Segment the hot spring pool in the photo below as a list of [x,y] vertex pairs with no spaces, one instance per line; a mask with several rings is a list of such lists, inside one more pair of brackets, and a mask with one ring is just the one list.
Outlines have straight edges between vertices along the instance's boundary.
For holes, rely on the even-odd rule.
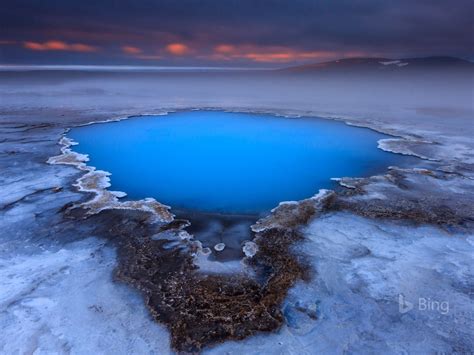
[[388,137],[368,129],[352,127],[340,122],[314,118],[283,118],[270,115],[208,111],[175,112],[164,116],[148,116],[101,124],[95,124],[72,129],[67,135],[80,144],[73,150],[89,155],[90,160],[88,164],[111,173],[111,189],[126,192],[131,199],[152,197],[175,208],[205,212],[214,212],[234,214],[252,214],[267,211],[282,201],[303,199],[312,196],[321,188],[332,188],[336,185],[330,178],[347,176],[354,177],[366,176],[384,171],[389,166],[398,164],[404,157],[377,149],[377,140]]

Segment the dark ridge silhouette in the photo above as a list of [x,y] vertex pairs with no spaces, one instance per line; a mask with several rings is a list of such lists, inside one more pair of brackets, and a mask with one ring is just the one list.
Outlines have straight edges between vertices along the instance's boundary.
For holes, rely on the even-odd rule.
[[279,70],[280,72],[293,73],[305,73],[344,72],[370,72],[374,73],[381,72],[401,72],[410,71],[415,69],[420,71],[427,70],[469,70],[474,68],[474,63],[460,58],[444,56],[432,56],[434,57],[410,58],[394,59],[378,57],[372,58],[349,58],[326,62],[309,64],[284,68]]

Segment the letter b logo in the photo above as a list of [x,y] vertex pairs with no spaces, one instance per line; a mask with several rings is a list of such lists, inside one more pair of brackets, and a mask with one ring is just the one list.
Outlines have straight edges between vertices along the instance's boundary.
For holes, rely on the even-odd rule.
[[410,302],[408,302],[403,294],[399,294],[398,300],[399,302],[399,312],[403,314],[406,313],[412,309],[413,309],[413,304]]

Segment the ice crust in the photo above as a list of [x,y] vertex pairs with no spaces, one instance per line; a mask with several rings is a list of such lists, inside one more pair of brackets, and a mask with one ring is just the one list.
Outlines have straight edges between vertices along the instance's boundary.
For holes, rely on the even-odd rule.
[[[277,334],[257,336],[239,343],[230,342],[209,350],[206,354],[285,354],[289,353],[308,354],[361,353],[467,353],[473,349],[474,311],[471,295],[474,277],[472,258],[474,254],[474,234],[452,234],[430,226],[413,227],[409,224],[376,221],[343,213],[332,213],[317,219],[303,230],[307,240],[296,249],[308,256],[315,276],[307,283],[301,282],[291,290],[283,307],[287,323]],[[417,305],[420,298],[449,303],[449,311],[445,314],[439,311],[420,309]],[[399,294],[416,306],[406,313],[399,312]]]
[[[396,79],[390,82],[356,81],[319,80],[241,77],[238,81],[221,76],[160,77],[156,82],[142,77],[99,79],[90,73],[77,80],[65,73],[59,78],[40,73],[27,73],[10,78],[0,74],[0,286],[0,353],[63,353],[170,354],[168,330],[152,320],[140,296],[130,288],[113,280],[116,257],[114,248],[81,223],[63,218],[64,206],[79,205],[91,199],[71,186],[87,171],[76,170],[87,157],[64,153],[71,141],[57,143],[70,126],[125,118],[137,114],[161,114],[178,109],[215,109],[271,113],[288,117],[320,116],[374,129],[395,136],[378,144],[380,148],[430,159],[420,162],[419,170],[401,171],[407,177],[401,183],[392,181],[392,176],[377,177],[360,185],[357,179],[338,177],[344,191],[363,192],[346,198],[357,203],[393,205],[393,201],[424,201],[425,206],[444,205],[470,212],[467,203],[472,202],[474,151],[472,116],[472,78],[467,77],[450,81],[438,77],[424,81]],[[238,342],[228,342],[205,351],[212,354],[264,354],[400,353],[470,353],[474,347],[472,337],[474,320],[472,294],[474,238],[471,229],[459,230],[450,226],[433,226],[404,219],[393,221],[360,217],[348,211],[321,215],[302,231],[306,239],[295,251],[307,259],[313,272],[312,278],[293,287],[284,304],[285,325],[276,334],[263,334]],[[421,297],[450,302],[450,313],[414,310],[401,314],[398,308],[398,296],[402,293],[411,304]],[[95,172],[83,183],[107,186],[106,173]],[[52,156],[71,166],[44,163]],[[106,200],[115,203],[120,195],[111,191]],[[234,273],[240,265],[226,270]],[[200,266],[210,261],[207,255]],[[182,238],[191,237],[183,231]]]
[[140,295],[121,284],[113,282],[111,274],[115,266],[115,251],[96,238],[89,238],[56,251],[47,250],[33,255],[13,255],[9,258],[2,259],[0,263],[0,308],[2,312],[0,319],[0,352],[4,354],[25,353],[45,354],[58,353],[124,353],[128,352],[161,354],[169,351],[169,335],[163,327],[153,321],[144,309]]
[[78,205],[74,205],[73,208],[78,207],[82,207],[87,209],[89,214],[96,214],[107,209],[120,209],[139,210],[151,213],[153,221],[169,222],[173,220],[173,216],[169,211],[170,207],[162,204],[152,198],[147,198],[136,201],[130,201],[120,202],[119,198],[126,196],[126,192],[106,190],[110,186],[109,172],[98,170],[94,167],[86,165],[88,159],[87,155],[77,153],[71,150],[71,146],[78,144],[65,136],[60,139],[61,151],[61,155],[55,156],[48,159],[48,164],[57,164],[72,165],[83,171],[88,172],[77,180],[75,186],[82,192],[89,192],[95,194],[95,197]]

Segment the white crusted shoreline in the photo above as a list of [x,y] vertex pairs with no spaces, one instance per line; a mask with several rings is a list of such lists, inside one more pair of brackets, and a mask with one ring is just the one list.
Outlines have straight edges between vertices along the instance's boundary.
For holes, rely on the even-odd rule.
[[73,206],[73,208],[77,207],[81,207],[87,210],[87,214],[92,215],[108,209],[120,209],[137,210],[147,212],[152,215],[152,222],[170,222],[174,219],[174,215],[169,212],[170,207],[162,204],[152,198],[146,198],[142,200],[132,201],[119,201],[119,197],[125,196],[123,192],[112,191],[106,190],[110,186],[109,172],[98,170],[94,167],[86,165],[89,159],[87,155],[76,153],[70,148],[78,143],[64,136],[60,139],[61,151],[62,154],[48,159],[48,164],[57,164],[70,165],[74,166],[78,169],[87,172],[78,179],[74,185],[78,188],[78,191],[96,194],[93,198],[85,202]]
[[[78,144],[66,136],[69,130],[68,128],[64,133],[59,142],[61,146],[61,155],[55,156],[48,159],[48,164],[57,164],[72,165],[80,170],[88,172],[77,180],[75,185],[79,191],[95,193],[95,197],[91,200],[83,203],[79,206],[88,209],[88,214],[95,214],[107,209],[135,209],[150,212],[161,222],[171,222],[174,217],[168,210],[172,207],[164,205],[152,198],[146,198],[142,200],[121,202],[118,198],[123,197],[126,192],[106,190],[110,185],[110,173],[87,165],[88,156],[74,152],[71,147]],[[398,133],[399,137],[391,138],[385,138],[378,141],[378,148],[391,153],[414,156],[422,159],[436,161],[438,160],[414,152],[408,147],[412,144],[434,144],[431,141],[416,139],[407,135]],[[128,119],[152,116],[165,116],[174,112],[207,110],[218,111],[223,109],[212,107],[207,108],[194,108],[175,110],[166,110],[156,113],[143,114],[112,118],[107,120],[91,121],[77,126],[77,127],[98,124],[117,122]],[[254,110],[224,109],[223,112],[246,113],[256,113],[291,118],[300,118],[302,114]],[[324,117],[314,116],[314,118],[341,121],[348,125],[371,129],[384,134],[395,135],[395,132],[388,132],[380,128],[375,128],[371,125],[357,124],[346,120],[342,117],[336,116],[328,116]],[[342,177],[334,177],[333,180],[338,181],[343,187]]]

